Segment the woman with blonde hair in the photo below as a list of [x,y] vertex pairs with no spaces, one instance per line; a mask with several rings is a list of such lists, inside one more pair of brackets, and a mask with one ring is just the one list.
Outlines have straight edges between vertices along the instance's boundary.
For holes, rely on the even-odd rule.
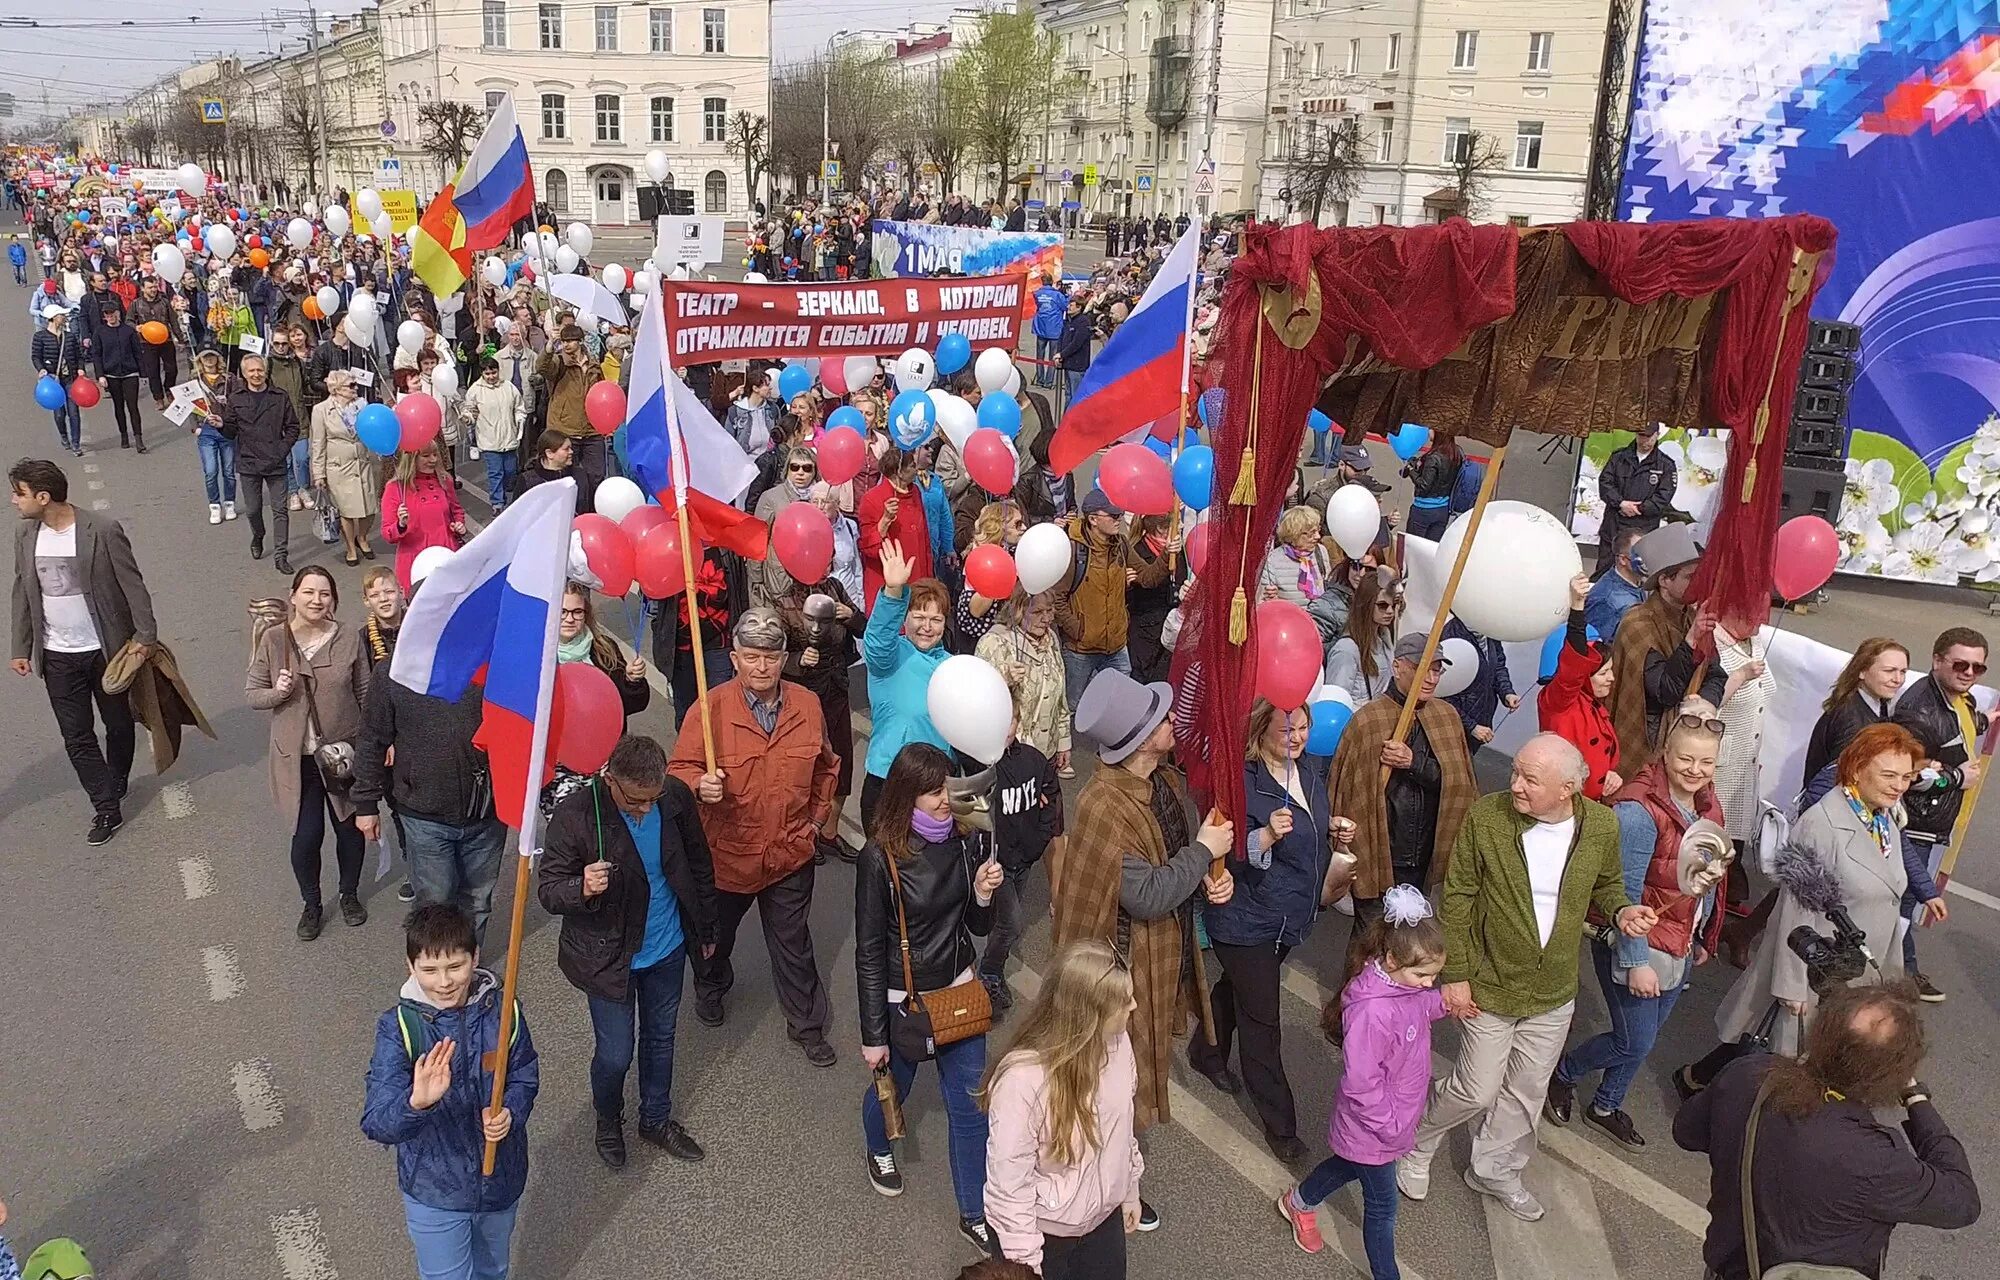
[[375,457],[360,441],[354,427],[362,403],[358,385],[349,371],[335,369],[326,374],[328,397],[313,408],[310,421],[310,472],[313,485],[326,489],[338,513],[346,563],[352,567],[362,558],[372,559],[376,556],[368,535],[371,520],[378,514],[379,484]]
[[465,516],[444,463],[439,440],[435,439],[414,452],[400,452],[397,456],[394,478],[386,485],[381,498],[381,530],[385,539],[398,547],[396,571],[399,584],[407,594],[411,585],[411,570],[419,553],[434,545],[456,551],[468,534]]
[[[960,588],[954,614],[957,648],[960,652],[971,652],[1001,619],[996,607],[1007,602],[982,596],[969,582]],[[1001,500],[985,504],[974,521],[971,548],[993,544],[1011,553],[1026,530],[1026,521],[1019,507],[1010,501]]]
[[1308,505],[1299,505],[1283,512],[1276,527],[1275,544],[1265,558],[1260,574],[1264,598],[1283,599],[1304,608],[1324,593],[1331,564],[1322,542],[1322,523],[1319,511]]
[[1144,1164],[1133,1128],[1137,1075],[1127,1024],[1136,1007],[1131,977],[1110,945],[1096,938],[1071,942],[1056,954],[1039,992],[1010,1047],[989,1069],[979,1093],[989,1113],[984,1211],[1004,1257],[1038,1269],[1044,1280],[1123,1280],[1127,1273],[1125,1236],[1137,1228],[1141,1212],[1139,1184]]

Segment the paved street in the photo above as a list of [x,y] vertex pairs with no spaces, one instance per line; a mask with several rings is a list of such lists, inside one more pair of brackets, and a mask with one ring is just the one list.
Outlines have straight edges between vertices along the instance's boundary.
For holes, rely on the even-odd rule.
[[[248,600],[284,592],[272,563],[249,560],[247,523],[207,526],[193,441],[151,413],[148,457],[117,450],[109,404],[85,413],[87,457],[64,461],[77,502],[123,519],[151,586],[160,625],[220,737],[191,739],[168,779],[152,777],[143,740],[124,831],[98,850],[82,843],[88,817],[38,680],[0,679],[0,845],[8,871],[0,906],[0,1020],[9,1041],[0,1082],[0,1189],[15,1240],[77,1236],[105,1275],[153,1280],[377,1280],[414,1274],[389,1152],[363,1139],[357,1125],[374,1021],[405,977],[394,873],[365,878],[372,920],[301,945],[292,934],[298,906],[285,852],[291,819],[275,816],[265,785],[266,717],[243,704]],[[638,1144],[625,1171],[606,1171],[594,1157],[586,1075],[590,1039],[584,1001],[556,972],[554,923],[530,904],[521,999],[542,1054],[542,1092],[530,1124],[532,1173],[515,1240],[515,1275],[527,1280],[620,1276],[796,1280],[856,1276],[942,1280],[974,1256],[954,1231],[941,1105],[928,1072],[913,1093],[902,1200],[878,1199],[864,1178],[857,1111],[865,1080],[855,1034],[851,871],[822,868],[814,920],[820,963],[831,985],[837,1067],[815,1071],[786,1040],[756,926],[745,924],[727,1024],[714,1030],[683,1018],[677,1058],[676,1114],[709,1150],[706,1164],[685,1166]],[[1404,1206],[1398,1241],[1410,1280],[1666,1280],[1697,1275],[1706,1164],[1671,1145],[1669,1069],[1705,1051],[1729,974],[1712,965],[1683,1002],[1628,1105],[1651,1146],[1624,1152],[1579,1129],[1548,1131],[1528,1178],[1551,1212],[1536,1226],[1516,1223],[1447,1173],[1465,1162],[1465,1134],[1448,1144],[1429,1203]],[[1350,1276],[1332,1249],[1360,1259],[1358,1197],[1347,1191],[1328,1206],[1329,1256],[1300,1255],[1270,1204],[1293,1176],[1266,1153],[1246,1105],[1214,1091],[1180,1062],[1173,1123],[1148,1137],[1146,1190],[1166,1224],[1133,1244],[1135,1278]],[[2000,1026],[2000,999],[1982,988],[2000,968],[2000,890],[1994,847],[2000,802],[1989,800],[1964,860],[1948,926],[1923,935],[1925,968],[1952,998],[1930,1016],[1937,1101],[1983,1171],[2000,1151],[2000,1081],[1987,1067]],[[1315,1158],[1338,1063],[1315,1029],[1320,984],[1338,971],[1345,921],[1331,915],[1292,960],[1285,1011],[1288,1063]],[[1983,607],[1845,590],[1830,607],[1793,625],[1839,643],[1887,629],[1922,651],[1943,625],[1988,623]],[[4,456],[53,454],[49,416],[32,404],[22,293],[6,285],[0,315]],[[1961,1234],[1900,1230],[1891,1275],[1953,1280],[1986,1274],[2000,1240],[1994,1217]],[[359,617],[359,578],[294,521],[293,562],[330,564],[345,597],[343,618]],[[1044,884],[1039,879],[1016,984],[1030,990],[1048,952]],[[1594,985],[1586,981],[1577,1024],[1595,1030],[1606,1022]],[[634,726],[670,739],[664,696]]]

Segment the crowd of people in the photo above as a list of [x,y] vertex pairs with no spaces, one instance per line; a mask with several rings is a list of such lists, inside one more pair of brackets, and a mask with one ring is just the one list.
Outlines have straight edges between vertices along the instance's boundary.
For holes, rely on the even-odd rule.
[[[1687,1098],[1674,1138],[1715,1161],[1709,1273],[1734,1280],[1781,1261],[1877,1267],[1890,1224],[1965,1225],[1979,1209],[1964,1155],[1913,1078],[1923,1041],[1911,998],[1945,998],[1917,969],[1914,925],[1948,918],[1934,876],[1979,765],[1986,639],[1960,626],[1935,637],[1928,671],[1903,690],[1912,649],[1886,637],[1857,649],[1815,730],[1792,842],[1840,883],[1872,957],[1902,956],[1911,988],[1875,967],[1839,991],[1787,946],[1795,928],[1828,919],[1785,881],[1754,903],[1741,861],[1757,825],[1755,771],[1772,684],[1755,630],[1690,600],[1703,547],[1641,496],[1616,498],[1599,578],[1577,577],[1555,670],[1541,685],[1509,674],[1504,648],[1453,620],[1481,669],[1440,696],[1451,662],[1406,622],[1400,527],[1431,537],[1454,519],[1470,460],[1445,439],[1411,462],[1417,502],[1359,556],[1328,538],[1321,511],[1342,485],[1380,488],[1361,440],[1315,440],[1257,576],[1261,597],[1298,602],[1320,628],[1326,681],[1354,706],[1330,756],[1310,752],[1306,719],[1260,698],[1249,714],[1245,830],[1202,802],[1210,761],[1170,666],[1190,569],[1178,520],[1131,514],[1048,463],[1060,405],[1024,381],[1020,465],[1011,491],[980,488],[947,436],[905,451],[888,431],[884,383],[781,397],[777,360],[688,371],[760,473],[741,503],[764,519],[811,502],[834,526],[834,558],[819,582],[710,546],[681,599],[652,602],[649,657],[623,645],[586,580],[562,596],[558,661],[593,663],[617,684],[627,727],[601,771],[551,782],[535,898],[561,921],[556,964],[588,1006],[595,1154],[625,1167],[627,1078],[636,1075],[638,1139],[683,1162],[705,1158],[673,1095],[677,1022],[688,977],[704,1025],[727,1022],[739,927],[755,905],[788,1035],[810,1070],[834,1068],[848,1039],[871,1075],[858,1101],[859,1173],[885,1198],[904,1192],[902,1101],[934,1062],[960,1234],[986,1258],[969,1276],[1124,1277],[1127,1235],[1168,1221],[1141,1193],[1144,1133],[1172,1119],[1169,1072],[1179,1039],[1198,1078],[1246,1101],[1271,1152],[1301,1175],[1275,1205],[1303,1251],[1325,1247],[1315,1208],[1355,1181],[1373,1280],[1396,1280],[1397,1201],[1423,1202],[1444,1137],[1473,1126],[1466,1185],[1526,1222],[1545,1215],[1523,1178],[1540,1123],[1569,1124],[1586,1081],[1583,1121],[1628,1149],[1647,1143],[1622,1103],[1696,969],[1734,946],[1744,966],[1717,1019],[1718,1051],[1673,1073]],[[590,386],[631,377],[625,334],[587,329],[521,276],[438,299],[410,276],[402,246],[317,230],[298,246],[283,215],[235,210],[214,192],[178,206],[143,200],[107,226],[38,193],[28,209],[47,269],[35,296],[34,364],[68,389],[86,371],[114,402],[122,442],[144,450],[138,379],[199,438],[210,523],[247,517],[253,560],[271,553],[289,593],[257,601],[244,699],[269,715],[268,775],[301,899],[300,942],[323,935],[323,849],[331,828],[341,922],[361,926],[364,847],[392,832],[406,867],[408,984],[377,1026],[361,1129],[391,1148],[421,1275],[504,1278],[542,1063],[522,1009],[505,1044],[489,919],[507,839],[477,745],[480,689],[449,703],[394,682],[385,668],[428,551],[472,536],[462,491],[497,511],[528,485],[574,476],[580,512],[629,461],[584,415]],[[117,520],[75,504],[62,465],[29,458],[8,472],[18,514],[13,669],[42,677],[101,844],[119,831],[138,721],[200,719],[171,662],[137,556]],[[1339,993],[1322,1018],[1342,1058],[1323,1158],[1311,1164],[1281,1035],[1283,968],[1336,904],[1351,916]],[[931,717],[930,677],[951,654],[977,654],[1004,676],[1014,707],[1006,752],[987,768],[956,752]],[[1066,376],[1156,269],[1168,229],[1131,227],[1132,256],[1062,303],[1057,365]],[[823,280],[866,264],[866,207],[777,218],[759,252]],[[967,576],[968,557],[1053,522],[1069,537],[1071,568],[1047,590],[987,598]],[[814,892],[851,865],[858,1010],[834,1015],[810,921]],[[384,459],[359,440],[360,408],[420,389],[446,408],[439,439]],[[1532,696],[1542,728],[1513,753],[1508,787],[1483,796],[1474,766],[1502,719]],[[1051,906],[1052,952],[1024,1009],[1009,978],[1039,875]],[[820,478],[816,446],[836,409],[864,418],[865,468],[839,485]],[[1857,1227],[1801,1208],[1822,1160],[1846,1150]],[[340,612],[341,579],[287,523],[309,509],[350,568],[396,548],[359,576],[360,611]],[[231,226],[233,251],[158,270],[189,214]],[[1734,1182],[1752,1156],[1741,1132],[1768,1100],[1750,1230]],[[676,722],[702,717],[664,743],[645,720],[653,670],[666,677]],[[1586,956],[1610,1017],[1594,1036],[1573,1026]],[[1915,1151],[1878,1143],[1870,1106],[1901,1100]],[[1432,1081],[1431,1028],[1458,1020],[1456,1059]],[[53,411],[61,445],[83,457],[78,396]],[[1232,234],[1218,230],[1201,307],[1212,313]],[[148,699],[108,691],[108,668],[148,671]],[[973,405],[990,395],[967,370],[945,382]],[[1647,483],[1648,435],[1616,484]],[[869,711],[859,731],[849,695],[859,664]],[[508,1063],[504,1106],[489,1107],[493,1065]],[[178,349],[197,389],[178,399]],[[841,834],[852,798],[862,840]]]

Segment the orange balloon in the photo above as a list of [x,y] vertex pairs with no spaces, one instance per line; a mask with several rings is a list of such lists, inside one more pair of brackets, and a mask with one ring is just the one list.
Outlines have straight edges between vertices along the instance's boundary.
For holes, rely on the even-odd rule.
[[270,261],[270,256],[268,252],[260,247],[251,250],[248,256],[251,263],[254,267],[261,269],[267,267]]
[[164,345],[170,340],[170,334],[168,328],[163,322],[155,321],[148,321],[137,327],[141,337],[151,345]]
[[538,232],[545,234],[551,234],[554,228],[546,224],[543,224],[538,227]]
[[324,317],[315,297],[307,297],[301,305],[301,309],[307,318],[316,321],[322,320]]

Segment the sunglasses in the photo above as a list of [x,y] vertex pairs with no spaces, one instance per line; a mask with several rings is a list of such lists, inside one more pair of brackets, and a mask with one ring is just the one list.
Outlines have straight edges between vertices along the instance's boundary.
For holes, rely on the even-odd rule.
[[1703,730],[1716,735],[1723,734],[1726,726],[1721,719],[1688,714],[1682,714],[1675,717],[1674,728],[1688,730]]
[[1957,660],[1950,663],[1950,667],[1955,674],[1977,677],[1982,676],[1988,671],[1987,663],[1961,660]]
[[813,464],[789,464],[787,470],[792,473],[803,474],[810,474],[814,472],[815,468]]

